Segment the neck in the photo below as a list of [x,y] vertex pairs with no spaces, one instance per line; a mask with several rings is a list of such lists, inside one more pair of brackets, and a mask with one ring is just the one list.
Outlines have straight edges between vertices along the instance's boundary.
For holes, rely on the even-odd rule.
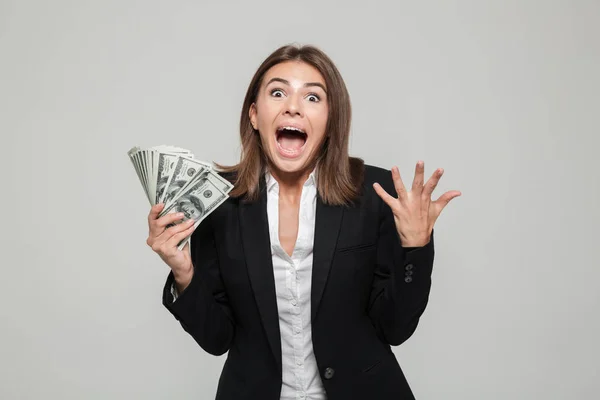
[[303,185],[309,177],[313,169],[312,167],[311,167],[301,171],[287,172],[279,171],[274,168],[270,168],[269,172],[278,183],[279,187],[279,196],[292,200],[296,199],[299,201],[302,191]]

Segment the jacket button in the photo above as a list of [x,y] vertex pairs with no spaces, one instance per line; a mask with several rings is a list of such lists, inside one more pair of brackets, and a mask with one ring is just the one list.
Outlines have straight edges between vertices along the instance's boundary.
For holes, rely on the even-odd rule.
[[333,376],[335,372],[333,368],[327,367],[324,372],[324,378],[327,379],[331,379]]
[[408,271],[413,269],[413,265],[411,264],[407,264],[405,267],[406,270]]
[[408,283],[412,282],[412,278],[410,276],[406,276],[404,280],[405,280],[406,283]]

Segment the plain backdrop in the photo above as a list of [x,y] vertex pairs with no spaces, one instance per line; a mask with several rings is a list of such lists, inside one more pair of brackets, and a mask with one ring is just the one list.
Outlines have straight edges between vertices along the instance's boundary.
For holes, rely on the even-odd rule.
[[234,164],[239,158],[238,120],[245,90],[257,66],[276,48],[286,43],[316,44],[334,60],[348,85],[354,110],[350,153],[385,169],[397,165],[409,183],[417,160],[424,159],[427,177],[438,166],[446,170],[435,195],[454,188],[464,192],[445,209],[436,226],[436,255],[430,303],[413,338],[394,350],[418,399],[593,399],[600,390],[600,265],[597,254],[600,194],[597,161],[600,129],[600,4],[597,0],[545,1],[491,1],[285,2],[122,1],[0,1],[0,168],[2,179],[0,327],[0,399],[212,399],[224,358],[206,355],[161,303],[161,292],[169,269],[146,245],[148,203],[126,153],[130,147],[169,144],[191,149],[199,159]]

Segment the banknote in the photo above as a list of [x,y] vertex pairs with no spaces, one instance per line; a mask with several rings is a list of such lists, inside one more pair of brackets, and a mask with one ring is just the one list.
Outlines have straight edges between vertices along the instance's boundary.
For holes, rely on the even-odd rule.
[[[194,219],[194,230],[205,218],[228,198],[233,185],[212,168],[210,163],[203,161],[197,160],[192,152],[184,148],[168,145],[161,145],[148,148],[132,147],[127,153],[150,204],[164,203],[165,206],[159,217],[174,212],[180,212],[184,213],[184,219],[178,223]],[[181,250],[190,239],[191,234],[177,245]]]
[[[214,179],[214,174],[206,171],[180,192],[160,214],[159,217],[171,213],[180,212],[184,215],[183,219],[176,223],[182,223],[192,219],[194,220],[194,229],[216,208],[222,204],[228,197],[227,193],[223,192],[219,186],[219,181]],[[178,248],[183,248],[189,239],[191,235],[182,240],[178,245]]]
[[174,170],[178,160],[180,156],[176,154],[168,153],[159,153],[158,158],[156,185],[154,204],[160,203],[168,183],[169,183],[169,179]]
[[166,208],[180,190],[184,188],[189,183],[194,180],[195,177],[205,171],[210,170],[210,165],[197,160],[179,156],[177,159],[172,171],[165,185],[165,188],[159,202],[164,203]]

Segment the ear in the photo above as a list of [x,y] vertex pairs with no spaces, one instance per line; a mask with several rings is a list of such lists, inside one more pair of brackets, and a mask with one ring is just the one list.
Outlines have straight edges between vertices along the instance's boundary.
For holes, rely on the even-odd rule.
[[254,130],[257,130],[258,125],[257,124],[257,112],[255,103],[252,103],[249,109],[249,115],[250,121],[252,125]]

